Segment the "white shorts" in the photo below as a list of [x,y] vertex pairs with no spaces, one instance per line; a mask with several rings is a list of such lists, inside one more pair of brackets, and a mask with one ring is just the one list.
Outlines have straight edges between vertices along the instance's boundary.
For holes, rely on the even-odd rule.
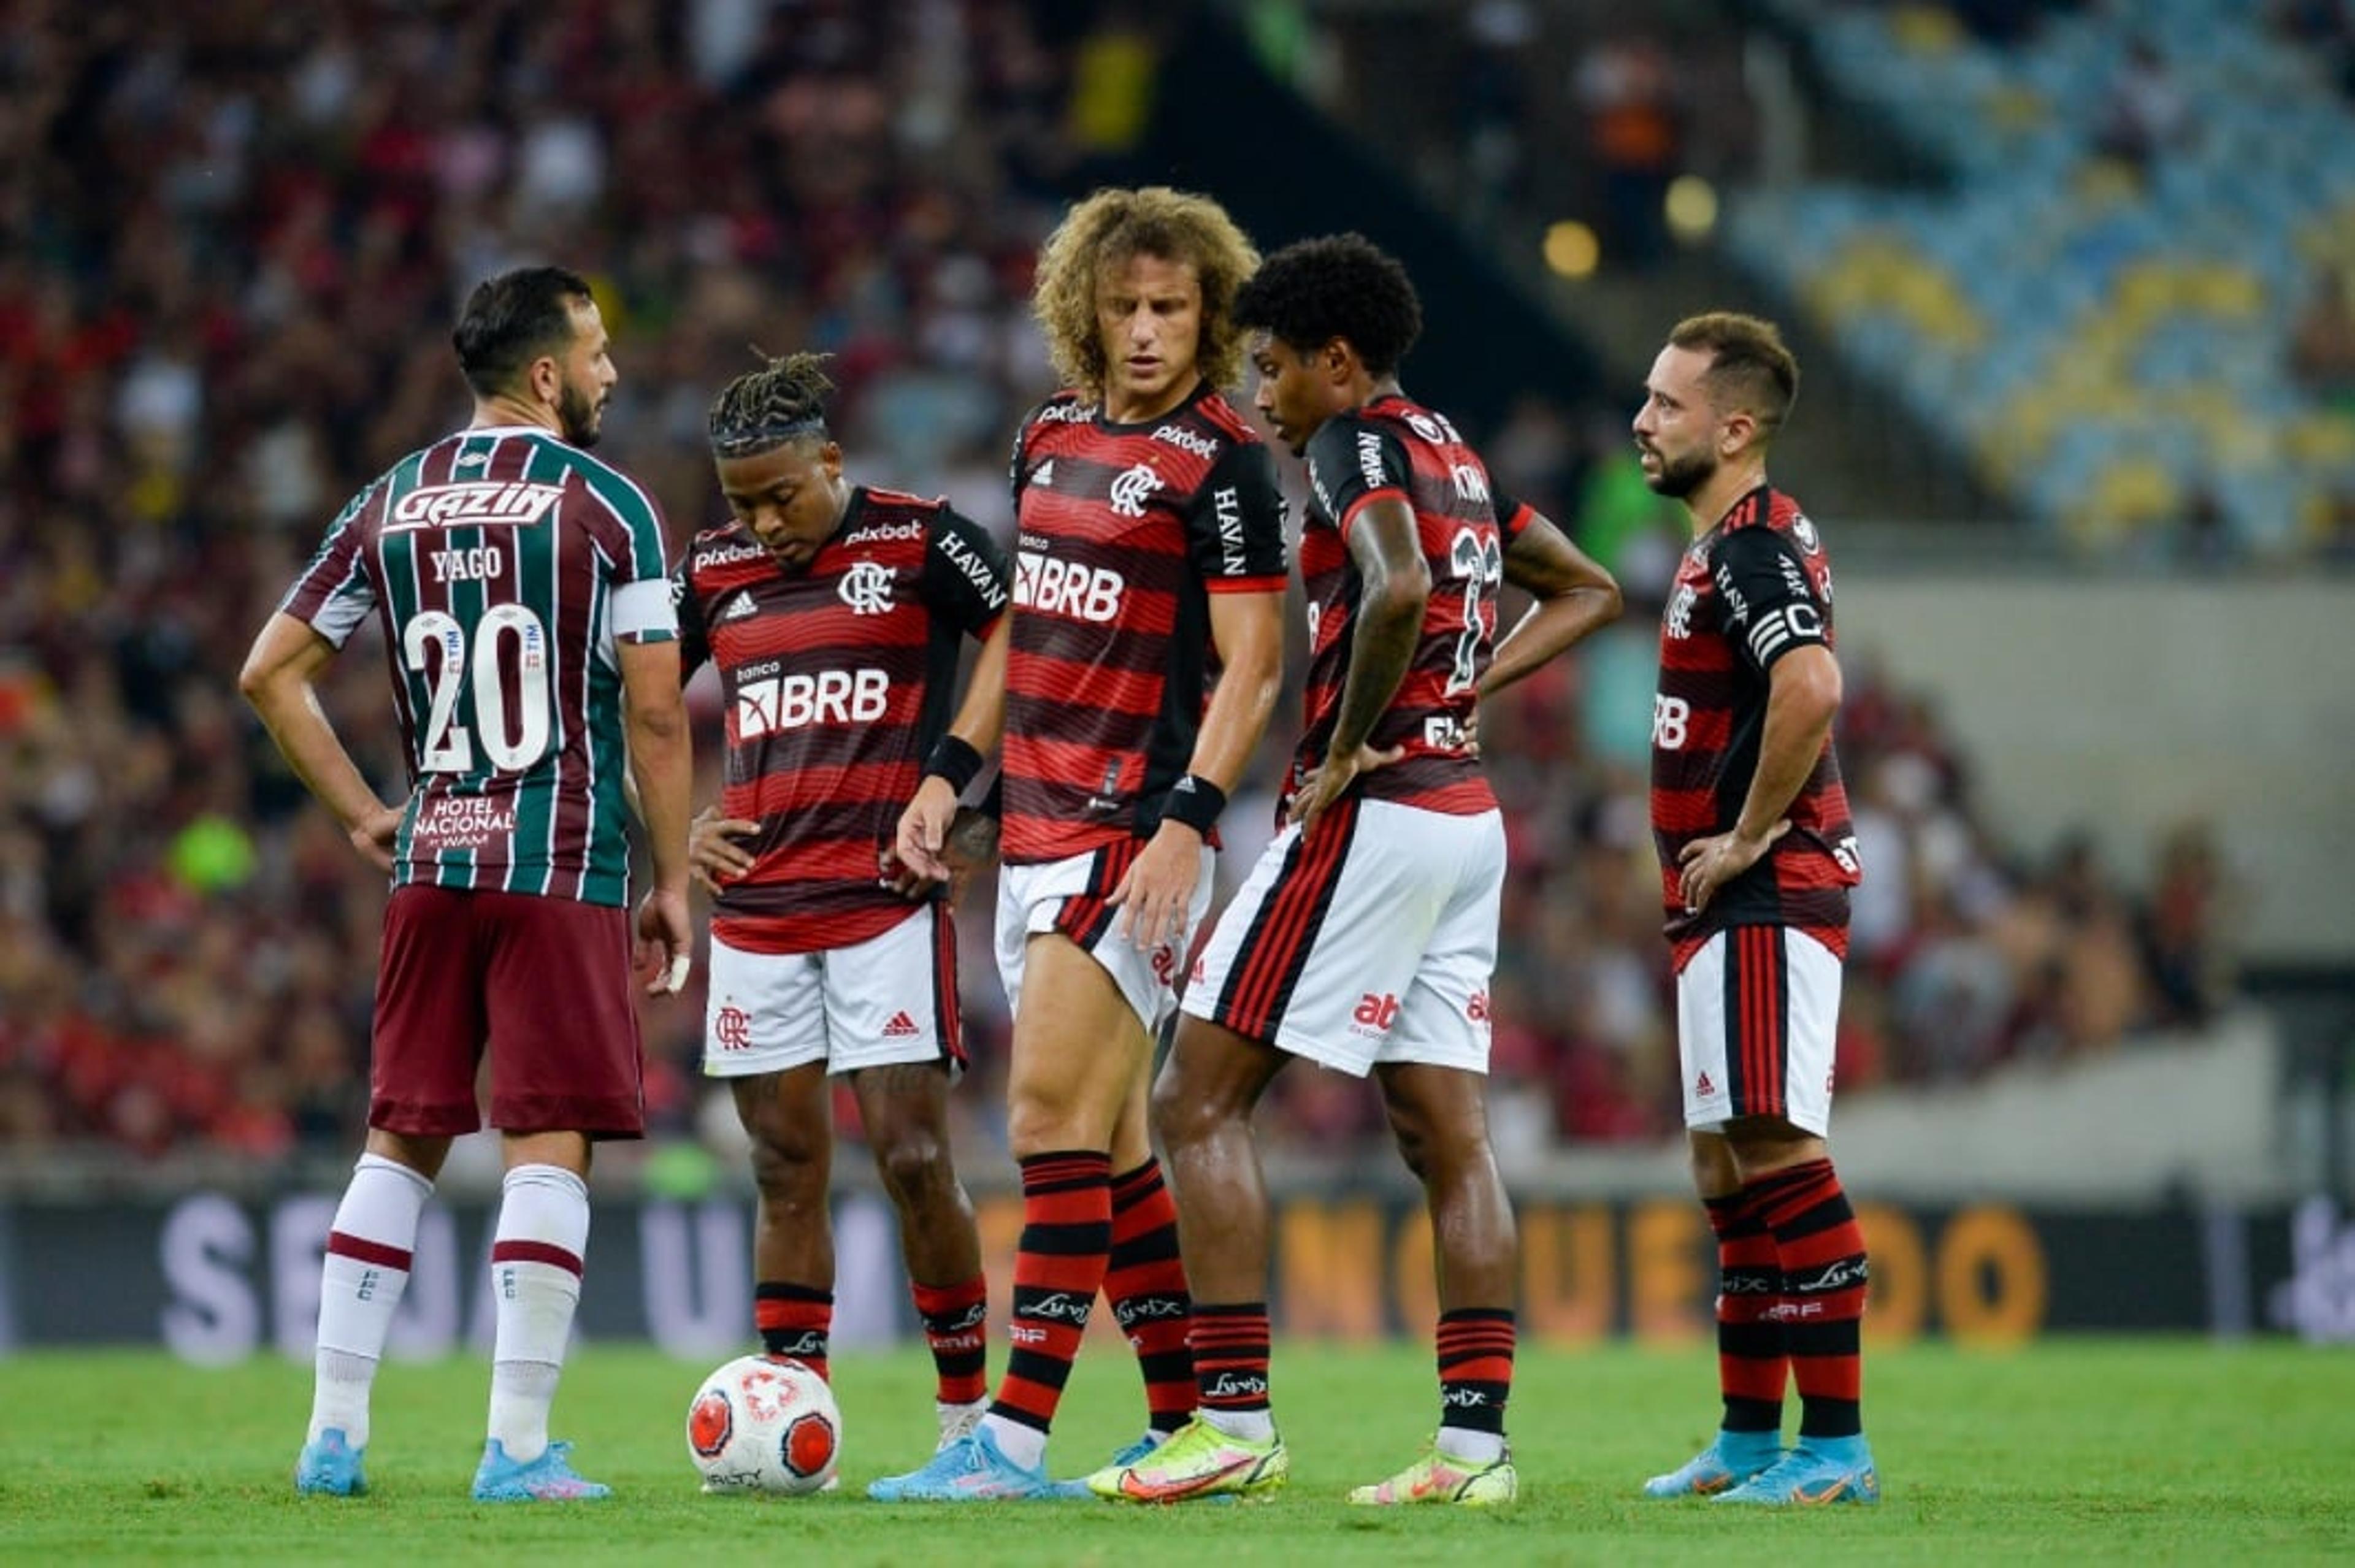
[[954,927],[943,904],[918,906],[908,918],[876,936],[841,947],[791,955],[758,954],[731,948],[716,938],[711,941],[703,1072],[730,1078],[777,1072],[823,1061],[833,1074],[895,1063],[944,1062],[954,1075],[965,1063],[956,992]]
[[1743,925],[1717,933],[1694,953],[1677,978],[1678,1023],[1686,1124],[1703,1130],[1742,1116],[1774,1115],[1818,1136],[1827,1136],[1833,1087],[1836,1029],[1842,978],[1841,959],[1804,931],[1779,925]]
[[1188,981],[1183,1011],[1325,1065],[1362,1077],[1378,1062],[1425,1063],[1486,1073],[1490,1048],[1489,985],[1496,959],[1507,847],[1500,812],[1452,816],[1385,801],[1344,801],[1321,820],[1312,840],[1290,825],[1271,842],[1223,913]]
[[1128,841],[1054,862],[1001,867],[996,931],[996,958],[1010,1012],[1018,1019],[1028,938],[1051,932],[1069,937],[1106,971],[1150,1035],[1173,1006],[1175,978],[1192,935],[1207,913],[1212,892],[1216,853],[1204,846],[1186,928],[1175,944],[1166,942],[1148,951],[1139,948],[1119,930],[1124,909],[1106,902],[1146,841]]

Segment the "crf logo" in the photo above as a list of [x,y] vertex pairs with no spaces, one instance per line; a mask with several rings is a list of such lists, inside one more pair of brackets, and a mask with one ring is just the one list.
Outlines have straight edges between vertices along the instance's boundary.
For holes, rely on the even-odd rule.
[[1690,636],[1690,617],[1698,597],[1690,584],[1678,584],[1668,606],[1665,621],[1666,633],[1670,638],[1681,640]]
[[1131,517],[1144,517],[1146,504],[1161,486],[1163,480],[1150,465],[1140,463],[1114,478],[1110,490],[1110,506],[1116,515]]
[[731,1005],[724,1005],[715,1011],[712,1026],[712,1036],[722,1050],[731,1051],[746,1050],[750,1044],[750,1016],[747,1010]]
[[1175,948],[1167,943],[1155,947],[1149,957],[1149,964],[1157,982],[1165,987],[1173,985],[1178,960]]
[[862,560],[853,564],[844,576],[837,589],[838,597],[858,615],[870,615],[884,613],[891,607],[893,578],[890,569],[876,561]]
[[1486,1024],[1491,1020],[1490,995],[1485,988],[1474,992],[1466,1004],[1465,1015],[1468,1019],[1476,1023]]
[[1385,1033],[1393,1026],[1400,1008],[1399,998],[1393,994],[1366,993],[1352,1013],[1353,1027],[1359,1032]]

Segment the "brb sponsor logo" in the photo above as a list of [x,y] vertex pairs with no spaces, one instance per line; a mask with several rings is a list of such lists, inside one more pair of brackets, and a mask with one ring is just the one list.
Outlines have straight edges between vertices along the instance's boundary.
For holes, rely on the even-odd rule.
[[1096,624],[1110,623],[1117,617],[1122,604],[1125,579],[1114,569],[1066,560],[1025,550],[1017,555],[1014,603],[1034,612]]
[[1353,1033],[1369,1036],[1380,1036],[1388,1032],[1393,1025],[1400,1010],[1400,1000],[1393,993],[1365,993],[1352,1013],[1350,1029]]
[[888,673],[877,667],[786,674],[739,682],[735,712],[736,741],[748,741],[770,733],[824,724],[873,723],[882,719],[888,710],[890,687]]

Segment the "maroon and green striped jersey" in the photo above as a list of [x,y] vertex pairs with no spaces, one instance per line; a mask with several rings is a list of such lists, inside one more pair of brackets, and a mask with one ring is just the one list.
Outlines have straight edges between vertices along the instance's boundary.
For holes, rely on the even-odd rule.
[[659,511],[652,496],[620,471],[538,427],[468,428],[403,459],[347,504],[280,607],[339,647],[372,611],[384,632],[412,785],[394,853],[394,880],[624,904],[629,895],[624,738],[617,640],[666,641],[677,635]]
[[894,842],[899,816],[922,779],[924,760],[951,721],[962,638],[986,639],[1009,596],[1005,552],[985,531],[940,501],[864,486],[854,489],[837,529],[802,571],[783,571],[741,521],[698,533],[677,573],[684,673],[709,660],[719,673],[726,709],[726,759],[720,813],[761,825],[741,846],[755,857],[751,869],[724,885],[713,907],[713,934],[736,950],[782,955],[835,949],[875,937],[907,919],[920,908],[879,882],[879,855]]
[[1689,842],[1734,828],[1757,767],[1774,664],[1795,648],[1834,645],[1831,569],[1822,539],[1794,500],[1762,485],[1745,495],[1685,551],[1664,612],[1652,731],[1651,816],[1662,877],[1666,927],[1678,969],[1716,932],[1742,924],[1796,926],[1844,956],[1849,920],[1849,890],[1861,880],[1849,810],[1833,742],[1828,738],[1809,776],[1785,813],[1792,826],[1751,869],[1721,889],[1699,913],[1687,911],[1678,893],[1682,850]]
[[1206,386],[1161,418],[1131,423],[1108,421],[1097,405],[1069,390],[1048,400],[1026,422],[1016,443],[1012,473],[1018,526],[1007,687],[1002,859],[1012,865],[1057,860],[1156,831],[1169,790],[1186,772],[1216,670],[1209,624],[1209,593],[1282,592],[1286,581],[1282,499],[1267,448],[1226,399]]
[[1400,761],[1361,775],[1353,788],[1361,795],[1453,815],[1476,815],[1497,805],[1465,735],[1481,677],[1491,661],[1504,554],[1534,513],[1493,490],[1485,465],[1444,417],[1393,392],[1324,421],[1305,451],[1312,496],[1298,548],[1309,618],[1311,660],[1305,690],[1305,730],[1296,752],[1286,796],[1327,757],[1346,680],[1364,581],[1347,544],[1348,531],[1367,504],[1380,498],[1404,499],[1412,511],[1432,584],[1418,643],[1396,693],[1367,739],[1375,749],[1401,749]]

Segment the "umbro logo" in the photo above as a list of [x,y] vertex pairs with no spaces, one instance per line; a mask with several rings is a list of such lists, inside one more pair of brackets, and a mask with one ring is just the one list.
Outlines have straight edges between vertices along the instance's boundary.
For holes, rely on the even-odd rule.
[[895,1012],[883,1027],[882,1034],[885,1039],[904,1039],[916,1037],[921,1031],[909,1012],[903,1009]]

